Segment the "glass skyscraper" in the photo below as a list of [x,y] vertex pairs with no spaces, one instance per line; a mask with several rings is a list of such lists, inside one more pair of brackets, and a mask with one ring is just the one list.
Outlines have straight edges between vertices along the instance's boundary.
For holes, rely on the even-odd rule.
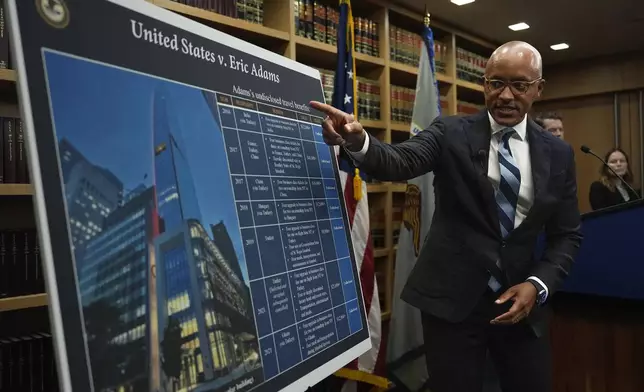
[[118,207],[122,200],[123,184],[113,173],[106,169],[95,165],[87,160],[68,140],[62,139],[59,143],[59,153],[61,157],[61,161],[66,201],[69,214],[69,222],[74,250],[77,260],[82,258],[82,252],[89,241],[96,235],[101,232],[104,219],[114,210]]
[[96,391],[149,391],[150,347],[149,299],[148,286],[151,257],[150,248],[154,232],[154,190],[151,186],[108,215],[100,233],[95,236],[87,243],[82,261],[79,265],[79,287],[83,309],[94,382]]
[[161,390],[192,391],[198,385],[223,385],[259,365],[248,287],[244,284],[236,255],[228,251],[222,252],[204,228],[191,172],[179,122],[174,114],[166,91],[158,89],[153,100],[153,130],[155,157],[155,179],[159,220],[159,235],[154,241],[157,267],[156,282],[158,306],[158,321],[161,376]]

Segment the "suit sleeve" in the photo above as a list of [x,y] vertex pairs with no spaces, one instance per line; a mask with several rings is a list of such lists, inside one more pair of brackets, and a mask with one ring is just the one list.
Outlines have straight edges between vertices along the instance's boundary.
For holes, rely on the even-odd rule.
[[563,186],[564,191],[555,212],[545,226],[546,248],[541,261],[537,263],[532,275],[538,277],[548,288],[550,298],[561,286],[571,269],[583,237],[581,233],[581,219],[578,204],[576,174],[574,152],[570,146],[568,157],[568,163],[565,173],[565,182]]
[[374,178],[383,181],[405,181],[422,175],[435,169],[443,149],[445,124],[437,117],[427,129],[405,141],[394,145],[384,143],[373,137],[367,137],[366,142],[368,146],[363,147],[364,155],[360,154],[360,158],[353,160],[359,168]]

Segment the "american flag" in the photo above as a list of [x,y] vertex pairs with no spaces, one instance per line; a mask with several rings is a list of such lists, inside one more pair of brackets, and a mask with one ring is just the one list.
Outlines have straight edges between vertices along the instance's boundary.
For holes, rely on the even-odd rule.
[[[340,178],[346,204],[357,266],[368,319],[372,348],[336,373],[336,376],[348,379],[343,385],[343,392],[355,391],[359,390],[358,381],[384,388],[389,384],[383,376],[385,358],[383,345],[381,350],[381,312],[375,273],[373,246],[370,230],[367,186],[363,176],[352,164],[350,159],[343,158],[340,148],[336,147],[336,153],[340,170]],[[333,106],[357,117],[355,60],[353,56],[354,44],[354,28],[350,0],[340,0],[340,15],[338,27],[337,54],[337,65],[334,81]]]

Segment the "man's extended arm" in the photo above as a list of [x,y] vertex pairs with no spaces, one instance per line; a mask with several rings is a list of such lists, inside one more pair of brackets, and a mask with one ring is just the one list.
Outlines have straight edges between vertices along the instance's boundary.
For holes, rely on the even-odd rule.
[[545,230],[546,240],[546,248],[541,260],[536,264],[530,276],[536,276],[547,288],[549,298],[560,288],[572,267],[583,237],[580,230],[581,222],[578,205],[576,175],[574,156],[574,151],[570,148],[568,165],[565,173],[564,192],[552,217],[546,224]]
[[428,128],[409,139],[395,145],[383,143],[367,134],[363,146],[353,146],[344,149],[353,160],[356,166],[376,179],[383,181],[405,181],[419,176],[434,170],[439,159],[442,149],[444,126],[443,122],[437,119]]

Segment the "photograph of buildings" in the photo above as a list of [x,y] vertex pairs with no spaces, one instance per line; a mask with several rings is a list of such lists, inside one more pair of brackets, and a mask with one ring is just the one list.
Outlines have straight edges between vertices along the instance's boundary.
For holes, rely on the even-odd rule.
[[45,52],[45,67],[68,213],[68,221],[75,260],[95,391],[224,391],[244,379],[255,378],[248,388],[261,383],[263,375],[246,269],[221,131],[201,90],[121,69],[52,52]]

